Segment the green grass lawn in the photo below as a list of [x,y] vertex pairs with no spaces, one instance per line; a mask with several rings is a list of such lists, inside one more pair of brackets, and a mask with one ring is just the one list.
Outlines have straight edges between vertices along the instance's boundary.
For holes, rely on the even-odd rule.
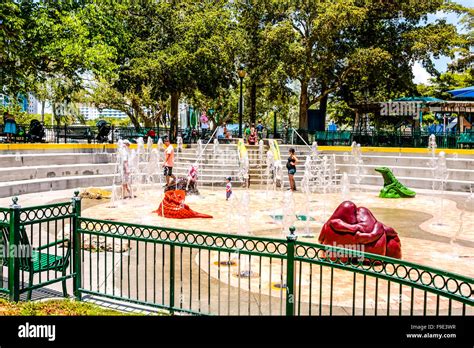
[[0,316],[46,316],[50,315],[67,316],[109,316],[138,315],[134,314],[125,313],[109,309],[105,309],[93,304],[70,300],[50,300],[42,302],[17,302],[19,303],[10,302],[4,299],[0,299]]

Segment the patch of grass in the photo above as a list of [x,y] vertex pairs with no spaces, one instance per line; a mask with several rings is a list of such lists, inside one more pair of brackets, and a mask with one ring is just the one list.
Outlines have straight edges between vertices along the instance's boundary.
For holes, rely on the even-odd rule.
[[71,300],[50,300],[42,302],[22,302],[14,303],[0,298],[0,316],[48,316],[52,315],[63,316],[113,316],[136,315],[103,308],[93,304]]

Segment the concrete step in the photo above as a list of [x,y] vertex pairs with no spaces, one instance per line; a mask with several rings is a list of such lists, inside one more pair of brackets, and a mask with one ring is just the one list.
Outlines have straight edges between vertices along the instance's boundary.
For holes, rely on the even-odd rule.
[[[201,173],[198,175],[198,180],[211,180],[217,182],[224,182],[226,177],[230,176],[233,178],[238,178],[240,173],[236,172],[226,172],[221,174],[212,173],[208,174],[204,173],[205,174]],[[173,174],[178,177],[187,177],[187,173],[185,172],[177,172],[179,171],[173,172]]]
[[212,166],[212,165],[217,166],[235,165],[239,165],[239,162],[236,158],[235,160],[229,159],[225,159],[221,160],[217,159],[204,160],[196,161],[196,159],[188,158],[189,159],[178,158],[176,160],[175,158],[175,163],[181,163],[189,165],[189,166],[196,163],[201,165],[205,165]]
[[15,167],[29,166],[54,165],[79,164],[92,163],[96,164],[101,163],[115,162],[115,155],[106,153],[41,153],[39,154],[24,154],[4,155],[0,155],[0,168]]
[[[397,166],[393,166],[389,167],[396,177],[402,176],[405,177],[419,177],[432,178],[437,173],[433,173],[433,169],[427,166],[423,167]],[[447,169],[449,179],[450,178],[456,180],[466,181],[470,181],[474,182],[474,170],[456,169]],[[352,164],[337,164],[336,168],[341,172],[345,172],[350,173],[356,171],[356,166]],[[380,175],[374,169],[380,166],[376,165],[363,165],[361,167],[362,171],[368,174]]]
[[113,163],[109,164],[92,164],[56,165],[28,166],[20,167],[0,168],[0,182],[16,181],[37,179],[61,177],[74,176],[86,176],[102,174],[114,174],[116,170],[116,165]]
[[[364,164],[370,164],[389,167],[394,166],[420,166],[421,164],[425,165],[431,162],[433,158],[426,156],[411,156],[407,157],[391,156],[362,156],[362,160],[364,161]],[[458,169],[474,169],[474,159],[466,158],[446,158],[447,168]],[[335,160],[339,163],[350,163],[350,157],[344,162],[344,156],[338,155]]]
[[[241,166],[234,164],[232,165],[213,166],[211,165],[203,165],[199,166],[198,171],[199,172],[208,171],[212,172],[213,171],[222,171],[224,172],[230,170],[239,170]],[[174,169],[172,170],[183,170],[187,171],[191,168],[191,164],[175,163]]]
[[16,181],[4,182],[0,183],[0,197],[16,196],[17,195],[29,193],[44,192],[52,190],[57,190],[74,189],[93,186],[95,187],[110,186],[113,184],[114,178],[114,174],[106,174],[104,175],[72,176],[66,177],[48,178]]
[[[4,183],[0,183],[0,197],[11,197],[23,194],[70,189],[72,190],[81,188],[92,187],[107,187],[113,185],[115,175],[102,175],[80,176],[38,179],[16,181],[12,181]],[[209,180],[205,178],[200,178],[198,185],[213,186],[221,185],[225,188],[225,181],[221,178],[213,180]],[[235,177],[233,180],[233,186],[237,187],[242,185],[242,181]]]
[[[419,188],[424,189],[431,189],[433,186],[433,179],[429,178],[421,177],[405,177],[401,176],[397,178],[401,183],[410,188],[413,189]],[[471,185],[474,185],[474,182],[470,181],[447,179],[445,189],[448,191],[454,191],[469,192]],[[381,176],[369,175],[362,175],[362,179],[361,183],[364,185],[374,185],[382,187],[383,185],[383,179]],[[351,184],[355,183],[355,175],[348,174]],[[439,187],[439,181],[436,181],[436,187]]]

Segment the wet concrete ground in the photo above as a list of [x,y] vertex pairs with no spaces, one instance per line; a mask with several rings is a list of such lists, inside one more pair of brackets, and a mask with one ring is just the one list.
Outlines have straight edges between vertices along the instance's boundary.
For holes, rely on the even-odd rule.
[[[175,251],[175,306],[198,311],[226,314],[279,314],[285,310],[286,289],[276,287],[285,281],[282,277],[286,270],[286,263],[278,259],[259,258],[236,254],[177,247]],[[446,195],[442,203],[439,197],[420,194],[414,199],[386,200],[378,198],[375,192],[351,193],[350,199],[371,209],[377,219],[397,230],[402,241],[403,259],[472,277],[474,254],[474,209],[462,210],[465,196]],[[414,314],[423,312],[423,303],[427,303],[427,313],[435,313],[437,305],[441,313],[447,311],[450,304],[434,295],[404,287],[386,281],[354,274],[350,271],[323,269],[316,265],[297,264],[297,309],[302,314],[351,314],[353,307],[356,314],[361,314],[365,306],[367,315],[385,313],[389,302],[391,313],[409,314],[413,308]],[[83,252],[83,276],[85,288],[111,295],[129,297],[140,301],[170,304],[169,247],[152,243],[132,242],[127,252]],[[241,206],[243,190],[234,190],[235,202],[226,202],[221,191],[201,190],[201,197],[190,197],[186,202],[197,211],[214,215],[213,219],[172,220],[162,218],[151,212],[158,207],[161,196],[156,192],[142,192],[137,199],[118,202],[117,208],[111,208],[109,200],[82,200],[83,216],[143,224],[235,234],[245,233],[246,225],[243,220],[246,212]],[[283,193],[276,194],[250,190],[249,219],[249,233],[256,236],[284,238],[283,225],[271,218],[271,214],[282,214],[284,207]],[[294,195],[296,213],[310,215],[315,221],[290,221],[296,225],[299,241],[316,242],[319,229],[342,199],[340,194],[315,195],[308,196],[298,193]],[[68,195],[51,192],[51,202],[64,201]],[[249,278],[238,277],[240,270],[250,270],[253,276]],[[38,197],[22,197],[24,202],[35,204]],[[456,312],[463,310],[454,302],[452,309]],[[219,263],[230,259],[234,262],[230,266]]]
[[[277,287],[286,280],[280,278],[286,271],[286,261],[245,255],[177,247],[175,257],[177,261],[175,272],[176,276],[175,303],[179,307],[206,312],[226,314],[279,314],[285,307],[286,289]],[[459,202],[447,198],[440,202],[438,197],[420,195],[414,199],[384,200],[369,192],[353,193],[351,200],[372,210],[377,219],[396,229],[402,241],[403,259],[409,261],[469,276],[473,276],[474,236],[472,212],[463,211],[458,208]],[[345,314],[354,312],[361,314],[365,306],[366,314],[386,312],[388,302],[391,312],[406,314],[412,312],[422,314],[425,302],[429,313],[447,311],[450,305],[447,300],[439,300],[432,294],[425,296],[424,292],[384,281],[359,275],[343,270],[320,269],[318,265],[297,264],[297,273],[301,267],[301,275],[297,275],[297,307],[301,314],[321,313]],[[174,220],[162,218],[150,212],[158,206],[159,200],[150,191],[135,200],[120,202],[116,208],[107,207],[107,202],[84,210],[84,215],[99,218],[105,217],[134,223],[235,234],[244,234],[247,226],[251,235],[278,238],[284,238],[283,222],[275,221],[270,215],[283,213],[285,200],[281,195],[250,190],[249,223],[244,222],[246,210],[241,207],[243,191],[235,190],[235,202],[227,202],[221,198],[220,192],[201,190],[201,197],[190,197],[187,202],[193,210],[214,215],[213,219]],[[117,265],[114,272],[115,283],[127,284],[117,287],[126,290],[128,296],[148,302],[151,296],[169,304],[169,252],[168,247],[132,243],[130,252]],[[340,194],[314,195],[309,197],[297,192],[294,196],[296,214],[308,214],[315,221],[291,221],[296,227],[299,240],[307,242],[316,242],[320,228],[341,200]],[[238,277],[242,270],[251,271],[252,277]],[[440,204],[444,207],[442,220],[436,212]],[[453,311],[462,311],[461,307],[455,303],[451,306]],[[233,261],[231,266],[220,263],[229,260]],[[453,237],[457,234],[457,240],[453,243]]]

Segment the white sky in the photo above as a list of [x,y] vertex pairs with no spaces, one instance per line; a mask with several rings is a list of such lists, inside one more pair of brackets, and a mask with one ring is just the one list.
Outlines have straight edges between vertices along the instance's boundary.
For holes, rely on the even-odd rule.
[[[422,83],[426,84],[429,83],[429,79],[431,76],[422,66],[419,62],[416,62],[412,69],[414,76],[413,82],[418,83]],[[445,18],[448,23],[456,24],[457,25],[459,21],[459,17],[455,14],[448,14],[438,11],[437,13],[428,17],[428,21],[433,21],[437,19]],[[451,59],[447,57],[442,57],[435,60],[435,66],[439,71],[444,72],[447,70],[447,66],[451,61]],[[455,0],[453,1],[467,7],[473,7],[473,0]],[[459,30],[464,30],[459,24]]]

